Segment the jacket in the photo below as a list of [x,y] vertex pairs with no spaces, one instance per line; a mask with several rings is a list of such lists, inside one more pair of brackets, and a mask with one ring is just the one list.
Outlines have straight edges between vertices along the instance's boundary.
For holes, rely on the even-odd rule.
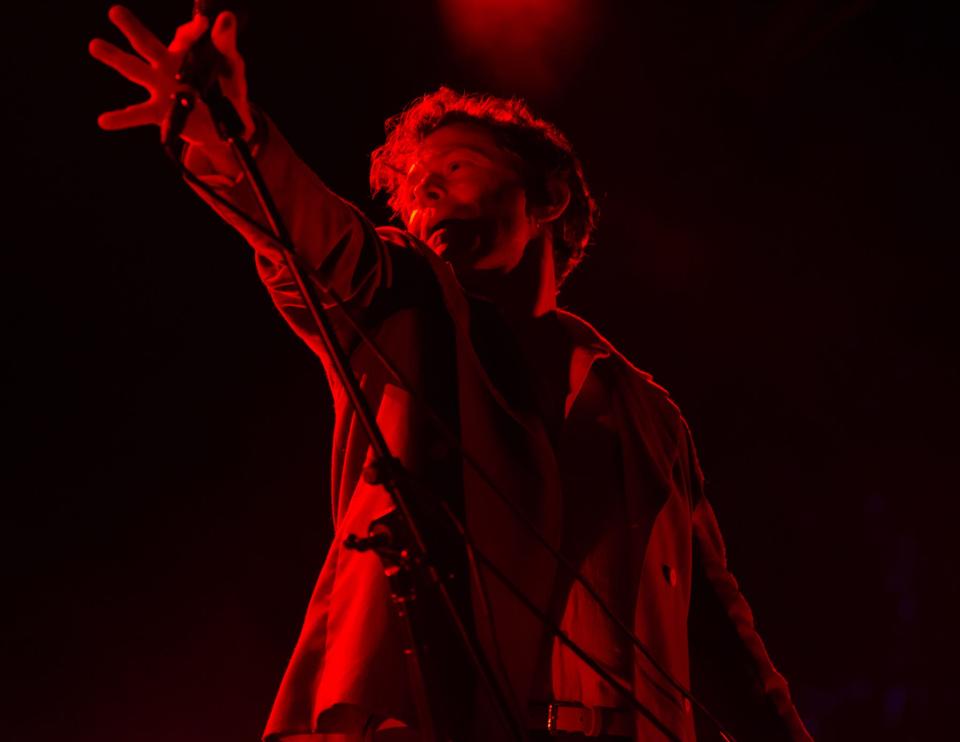
[[[279,207],[301,262],[350,356],[351,363],[393,453],[427,490],[454,492],[472,539],[541,610],[561,618],[570,579],[499,498],[507,497],[556,549],[563,546],[564,503],[558,455],[542,420],[498,379],[487,351],[480,350],[478,305],[462,289],[451,267],[405,231],[390,227],[376,229],[355,207],[334,195],[296,155],[272,123],[265,119],[256,159]],[[560,320],[572,342],[566,412],[573,408],[586,379],[593,373],[604,378],[619,447],[628,558],[616,580],[627,599],[624,618],[662,666],[685,687],[690,685],[688,615],[695,583],[719,609],[716,620],[726,625],[752,685],[748,690],[771,720],[769,739],[809,740],[783,679],[774,667],[754,626],[751,611],[727,567],[723,539],[708,499],[687,423],[667,392],[625,358],[584,320],[561,311]],[[365,535],[370,522],[394,509],[385,491],[362,476],[372,453],[310,318],[245,182],[227,182],[205,167],[202,158],[188,150],[185,162],[220,194],[218,199],[199,188],[200,195],[253,246],[259,275],[288,324],[316,352],[326,369],[335,411],[330,492],[335,535],[307,609],[304,624],[263,734],[266,740],[297,733],[350,731],[369,716],[415,719],[407,687],[399,637],[381,565],[375,555],[347,550],[341,545],[347,534]],[[540,623],[497,580],[484,575],[490,615],[475,616],[476,635],[520,705],[537,698],[537,674],[556,647]],[[695,739],[694,711],[640,652],[630,648],[628,678],[636,697],[681,740]],[[402,384],[386,370],[356,330],[356,322],[403,376]],[[635,716],[638,741],[664,738],[643,715]],[[438,417],[476,466],[464,464],[456,443],[439,432]],[[574,627],[574,635],[588,636],[591,626]]]

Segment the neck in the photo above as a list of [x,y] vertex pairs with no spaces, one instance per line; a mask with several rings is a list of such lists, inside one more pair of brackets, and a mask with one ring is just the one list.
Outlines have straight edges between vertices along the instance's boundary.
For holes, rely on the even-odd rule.
[[544,317],[554,312],[557,307],[556,299],[557,289],[551,236],[548,230],[530,241],[520,262],[509,272],[489,271],[475,271],[461,279],[465,289],[470,293],[488,300],[498,307],[509,322],[519,325]]

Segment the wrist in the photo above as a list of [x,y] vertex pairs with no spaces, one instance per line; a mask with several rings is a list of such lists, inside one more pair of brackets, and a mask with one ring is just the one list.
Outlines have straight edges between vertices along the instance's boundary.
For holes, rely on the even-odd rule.
[[[243,171],[231,145],[219,139],[199,141],[187,141],[187,146],[182,155],[182,163],[195,175],[212,179],[221,185],[228,183],[235,184],[241,179]],[[257,107],[250,106],[246,119],[247,123],[244,139],[252,154],[256,156],[267,137],[268,125],[265,117]]]
[[198,168],[208,173],[226,176],[230,178],[235,178],[241,174],[241,169],[230,145],[225,142],[218,140],[214,142],[198,142],[189,145],[184,162],[193,172],[197,173]]

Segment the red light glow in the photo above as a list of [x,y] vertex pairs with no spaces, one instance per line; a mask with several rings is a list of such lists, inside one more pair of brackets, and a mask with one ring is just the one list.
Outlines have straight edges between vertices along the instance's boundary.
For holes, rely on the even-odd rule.
[[596,30],[600,4],[586,0],[440,0],[440,11],[451,42],[462,58],[497,84],[509,87],[520,93],[545,95],[556,91],[565,78],[582,59]]

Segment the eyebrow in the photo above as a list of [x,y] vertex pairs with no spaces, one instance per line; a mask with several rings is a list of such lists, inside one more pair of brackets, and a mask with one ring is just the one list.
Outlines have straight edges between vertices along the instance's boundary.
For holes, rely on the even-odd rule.
[[465,144],[460,144],[449,147],[447,151],[455,151],[461,149],[463,149],[478,153],[485,156],[488,156],[488,150],[483,148],[478,147]]
[[[447,156],[460,150],[464,150],[476,154],[491,164],[506,167],[510,167],[507,164],[498,162],[485,150],[465,144],[456,144],[437,150],[432,157],[437,158],[442,158]],[[425,160],[421,157],[416,157],[411,159],[410,164],[405,173],[405,178],[409,178],[412,174],[417,165]]]
[[[445,156],[460,150],[465,150],[479,155],[494,163],[494,159],[490,154],[488,150],[466,144],[453,144],[438,150],[433,155],[439,157]],[[411,167],[423,158],[417,158],[411,165]]]

